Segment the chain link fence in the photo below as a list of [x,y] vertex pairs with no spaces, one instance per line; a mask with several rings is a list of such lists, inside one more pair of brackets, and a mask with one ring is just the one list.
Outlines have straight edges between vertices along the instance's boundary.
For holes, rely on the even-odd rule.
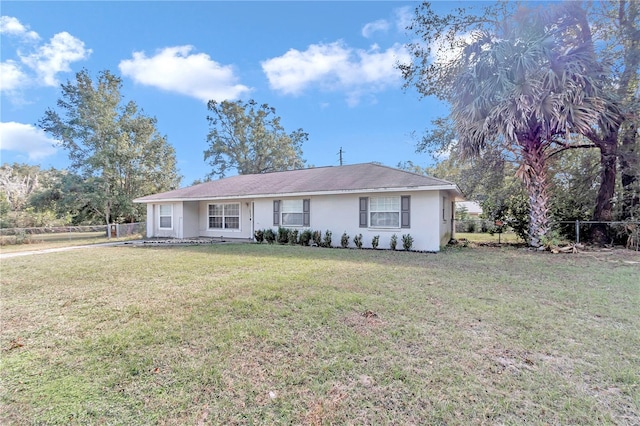
[[640,240],[639,236],[640,230],[640,221],[577,221],[564,221],[554,222],[551,224],[552,230],[556,231],[562,236],[576,243],[580,243],[588,241],[590,235],[597,226],[606,237],[607,243],[612,246],[624,246],[629,249],[640,251]]
[[135,223],[102,225],[78,226],[35,227],[27,228],[0,228],[0,242],[3,244],[14,244],[42,242],[50,242],[70,240],[87,241],[103,239],[118,238],[128,237],[138,235],[144,236],[146,233],[146,222],[139,222]]
[[[594,227],[599,227],[599,230],[604,233],[608,244],[612,246],[624,246],[630,250],[640,251],[640,221],[559,221],[550,223],[551,230],[557,232],[562,238],[575,243],[583,243],[588,241]],[[483,219],[466,219],[455,221],[455,233],[480,233],[489,234],[501,231],[505,233],[512,231],[508,226],[501,227],[491,220]]]

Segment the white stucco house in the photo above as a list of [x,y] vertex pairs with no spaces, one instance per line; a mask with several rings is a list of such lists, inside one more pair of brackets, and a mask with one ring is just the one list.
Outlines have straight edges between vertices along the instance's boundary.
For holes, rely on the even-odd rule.
[[235,176],[139,198],[133,201],[147,204],[147,236],[181,238],[210,237],[253,239],[254,231],[270,228],[277,232],[278,227],[332,231],[334,245],[340,245],[340,236],[345,232],[352,238],[359,233],[363,235],[363,247],[370,247],[373,236],[379,235],[379,248],[388,248],[391,235],[396,234],[400,248],[402,234],[410,234],[413,238],[413,250],[436,252],[449,241],[453,234],[454,203],[463,197],[455,183],[371,163],[324,167],[260,174]]

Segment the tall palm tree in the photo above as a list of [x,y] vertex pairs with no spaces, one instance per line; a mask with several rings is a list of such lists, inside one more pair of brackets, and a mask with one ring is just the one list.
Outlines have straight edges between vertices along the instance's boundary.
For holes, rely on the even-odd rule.
[[589,133],[599,120],[606,119],[606,102],[600,92],[598,66],[592,45],[581,34],[580,21],[585,11],[571,3],[567,3],[535,9],[520,8],[511,21],[504,23],[496,32],[478,31],[472,34],[473,40],[462,50],[460,61],[461,67],[450,93],[451,114],[463,154],[467,156],[479,155],[488,143],[495,143],[514,154],[520,162],[518,176],[522,178],[528,192],[530,205],[529,244],[534,247],[540,247],[549,230],[549,200],[546,162],[548,157],[559,150],[579,146],[570,135]]

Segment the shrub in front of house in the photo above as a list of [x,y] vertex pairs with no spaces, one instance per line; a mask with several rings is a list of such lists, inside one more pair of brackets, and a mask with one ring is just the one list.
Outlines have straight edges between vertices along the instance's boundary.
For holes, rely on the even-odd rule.
[[315,245],[319,247],[322,243],[322,235],[321,231],[317,230],[312,232],[312,240]]
[[379,244],[379,240],[380,236],[379,235],[375,235],[372,239],[372,240],[371,244],[373,249],[377,249],[377,248]]
[[397,244],[397,235],[395,234],[393,234],[390,239],[390,249],[392,250],[396,250]]
[[264,240],[264,230],[257,230],[254,232],[254,236],[257,243],[262,243]]
[[277,236],[277,242],[280,244],[287,244],[289,239],[289,230],[283,227],[278,227]]
[[309,246],[313,235],[311,230],[307,229],[306,229],[300,233],[299,241],[301,245],[305,246]]
[[332,247],[332,233],[330,230],[326,230],[324,235],[323,242],[323,246],[328,248]]
[[404,250],[409,251],[411,250],[413,243],[413,237],[409,234],[403,234],[402,237],[402,243]]
[[349,236],[346,232],[346,231],[342,234],[341,239],[341,247],[344,248],[348,248],[349,242]]
[[357,234],[359,235],[354,236],[353,241],[355,246],[359,249],[361,249],[363,244],[363,238],[362,234]]
[[290,245],[294,245],[298,243],[298,237],[299,231],[296,229],[289,229],[288,232],[288,242]]
[[276,236],[273,230],[269,228],[264,231],[264,238],[268,244],[272,244],[275,242],[276,238]]

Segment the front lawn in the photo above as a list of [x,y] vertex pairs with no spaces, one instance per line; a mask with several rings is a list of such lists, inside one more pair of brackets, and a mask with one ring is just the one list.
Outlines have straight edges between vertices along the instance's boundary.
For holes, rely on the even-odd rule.
[[640,424],[640,256],[633,252],[598,252],[558,255],[513,248],[456,248],[435,254],[243,244],[218,244],[192,247],[108,247],[5,259],[1,266],[1,349],[0,424],[164,424],[168,425],[231,424]]

